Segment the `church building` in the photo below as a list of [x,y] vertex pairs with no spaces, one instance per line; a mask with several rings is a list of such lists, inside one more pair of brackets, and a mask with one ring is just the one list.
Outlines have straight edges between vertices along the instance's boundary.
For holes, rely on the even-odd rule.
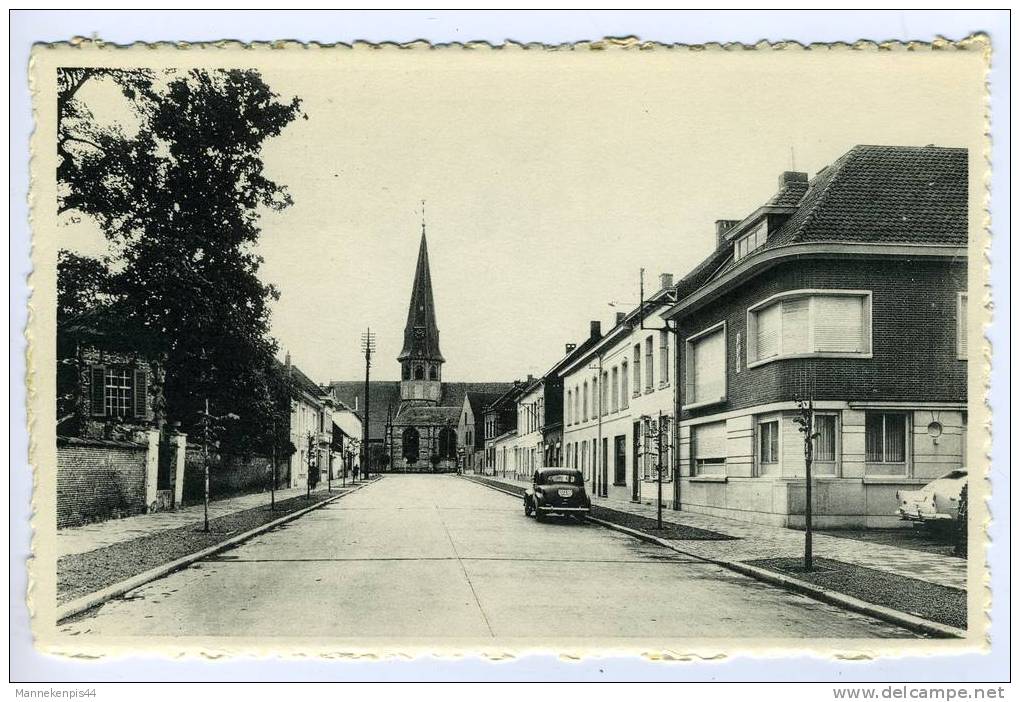
[[[457,469],[460,455],[457,430],[466,396],[470,394],[500,395],[512,386],[511,382],[445,382],[443,376],[444,357],[441,352],[424,223],[422,231],[401,349],[396,358],[400,366],[400,381],[370,381],[369,386],[369,440],[372,472],[451,472]],[[338,399],[364,417],[364,381],[330,381]]]

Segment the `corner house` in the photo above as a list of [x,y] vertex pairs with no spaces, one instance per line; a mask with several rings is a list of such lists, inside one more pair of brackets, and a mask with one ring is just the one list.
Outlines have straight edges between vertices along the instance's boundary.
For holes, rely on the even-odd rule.
[[813,400],[815,430],[813,471],[815,524],[822,526],[896,526],[896,490],[917,486],[963,465],[967,432],[967,150],[935,147],[856,146],[809,181],[805,173],[783,172],[776,195],[741,221],[717,221],[717,249],[677,285],[677,302],[662,314],[676,325],[680,362],[679,484],[674,487],[682,509],[792,527],[803,524],[805,485],[804,439],[796,422],[798,398]]

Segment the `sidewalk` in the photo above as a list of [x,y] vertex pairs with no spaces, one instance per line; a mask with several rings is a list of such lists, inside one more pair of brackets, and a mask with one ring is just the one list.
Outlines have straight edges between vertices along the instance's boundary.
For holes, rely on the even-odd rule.
[[[139,515],[57,530],[57,558],[69,555],[86,553],[94,550],[157,533],[203,522],[203,504],[198,504],[180,508],[174,511]],[[209,502],[209,521],[270,503],[271,493],[267,492],[248,494]],[[276,493],[276,503],[287,499],[305,495],[307,490],[303,487],[278,489]],[[327,490],[327,484],[323,482],[311,492],[317,494]],[[341,490],[341,483],[334,480],[333,491]]]
[[[759,561],[765,559],[803,557],[804,535],[803,531],[663,508],[663,521],[735,537],[731,540],[682,540],[683,551],[702,558],[719,561],[740,562]],[[909,549],[816,533],[813,537],[813,552],[816,557],[836,560],[898,576],[963,590],[967,589],[967,559]],[[655,506],[612,498],[594,497],[592,505],[653,519],[657,515]],[[479,476],[518,488],[525,487],[531,483],[499,477]]]

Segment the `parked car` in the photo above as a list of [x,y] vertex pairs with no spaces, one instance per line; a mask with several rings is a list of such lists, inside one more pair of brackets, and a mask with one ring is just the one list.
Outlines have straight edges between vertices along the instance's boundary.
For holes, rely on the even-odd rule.
[[524,516],[533,516],[540,521],[550,514],[581,516],[590,513],[591,503],[586,491],[583,476],[579,470],[559,467],[543,468],[535,471],[532,484],[526,491],[524,497]]
[[947,522],[958,519],[961,492],[967,481],[967,469],[956,469],[916,490],[897,490],[898,512],[902,520],[924,523]]

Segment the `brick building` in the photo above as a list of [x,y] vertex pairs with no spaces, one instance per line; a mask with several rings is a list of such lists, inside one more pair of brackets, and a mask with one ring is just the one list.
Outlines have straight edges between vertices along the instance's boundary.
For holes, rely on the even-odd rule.
[[716,250],[677,285],[677,301],[662,316],[676,326],[680,406],[678,468],[673,497],[682,509],[792,526],[803,524],[805,481],[804,440],[795,421],[798,399],[811,399],[814,407],[814,522],[820,526],[897,525],[895,491],[916,487],[964,465],[967,433],[967,150],[932,147],[857,146],[809,180],[805,173],[782,173],[777,195],[742,220],[719,220]]

